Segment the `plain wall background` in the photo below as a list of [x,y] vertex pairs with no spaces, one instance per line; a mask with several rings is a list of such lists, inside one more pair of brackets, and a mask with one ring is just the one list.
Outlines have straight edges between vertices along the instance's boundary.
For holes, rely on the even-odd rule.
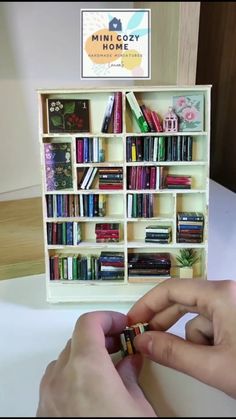
[[[41,88],[52,88],[86,86],[90,87],[95,85],[106,84],[111,84],[109,81],[85,81],[80,79],[80,9],[99,8],[133,8],[133,2],[8,2],[0,2],[0,110],[0,123],[1,129],[0,150],[0,194],[11,191],[15,191],[13,196],[22,198],[33,194],[40,195],[41,183],[40,161],[38,139],[38,114],[36,89]],[[112,84],[123,84],[127,82],[113,81]],[[26,188],[26,192],[21,190]],[[4,194],[0,199],[4,199]]]
[[128,85],[131,81],[109,80],[86,81],[80,79],[80,9],[118,9],[147,8],[151,9],[151,58],[152,76],[150,81],[133,81],[138,84],[164,85],[169,84],[194,84],[195,80],[199,15],[200,2],[88,2],[0,2],[0,125],[1,129],[0,144],[0,201],[6,200],[27,198],[41,195],[41,181],[40,160],[38,138],[38,110],[36,89],[41,88],[91,87],[97,85]]

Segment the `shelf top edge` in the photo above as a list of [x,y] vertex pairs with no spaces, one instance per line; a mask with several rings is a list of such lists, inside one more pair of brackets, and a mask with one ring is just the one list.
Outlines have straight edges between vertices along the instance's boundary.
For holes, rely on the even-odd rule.
[[89,92],[93,93],[94,92],[125,91],[131,90],[134,91],[158,91],[168,91],[174,90],[178,91],[185,90],[209,90],[213,85],[198,85],[166,85],[144,86],[135,85],[127,86],[97,86],[89,87],[91,88],[77,86],[79,87],[57,88],[50,89],[44,88],[39,88],[35,91],[40,94],[67,93],[85,92]]

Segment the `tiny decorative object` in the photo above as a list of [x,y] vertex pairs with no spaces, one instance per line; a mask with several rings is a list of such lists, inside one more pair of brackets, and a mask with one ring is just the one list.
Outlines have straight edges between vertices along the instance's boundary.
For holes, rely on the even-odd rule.
[[163,130],[166,132],[177,132],[178,130],[178,118],[172,107],[169,107],[169,109],[167,113],[164,117],[163,122]]
[[180,268],[179,273],[180,278],[192,278],[193,276],[193,266],[199,259],[198,255],[194,249],[180,249],[180,256],[175,257],[179,263],[178,267]]

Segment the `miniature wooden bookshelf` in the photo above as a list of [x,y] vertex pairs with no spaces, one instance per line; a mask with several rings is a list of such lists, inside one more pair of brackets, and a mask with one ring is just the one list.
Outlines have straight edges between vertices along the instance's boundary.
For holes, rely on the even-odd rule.
[[[211,86],[140,86],[107,88],[79,89],[38,90],[39,108],[39,134],[42,171],[42,202],[43,208],[47,302],[90,302],[135,301],[154,286],[170,276],[180,281],[177,257],[181,248],[194,248],[200,259],[194,264],[194,277],[207,278],[208,238],[209,164],[210,138],[210,102]],[[200,121],[200,128],[191,123],[194,115],[185,115],[190,128],[179,128],[177,132],[142,132],[127,99],[127,92],[133,92],[138,103],[156,112],[161,122],[177,96],[181,107],[186,99],[200,97],[201,103],[196,110]],[[147,259],[149,254],[169,255],[170,265],[169,274],[146,275],[132,271],[130,262],[140,253]],[[204,220],[202,240],[179,242],[178,212],[197,212],[203,214]],[[122,99],[122,130],[113,134],[111,124],[108,132],[101,132],[105,111],[111,96],[121,91]],[[119,224],[119,241],[96,240],[97,224],[106,224],[108,227]],[[151,242],[145,241],[146,228],[151,226],[171,230],[170,240],[162,242]],[[167,147],[172,147],[172,153],[177,153],[177,141],[183,149],[187,136],[191,141],[191,157],[180,158],[173,154],[168,156]],[[47,164],[46,155],[51,159],[51,153],[64,153],[64,165],[55,167]],[[167,186],[166,180],[168,175],[172,180],[178,177],[191,178],[191,186]],[[58,117],[63,106],[67,106],[67,112],[71,114],[66,129]],[[122,273],[111,274],[111,270],[118,271],[117,267],[103,267],[111,262],[110,255],[117,255],[114,265],[119,266]],[[154,184],[143,187],[143,175],[153,173]],[[159,157],[155,144],[159,147],[162,140],[165,145],[165,158]],[[105,179],[110,176],[117,185],[107,188]],[[92,181],[87,190],[88,182],[81,188],[85,174]],[[78,115],[84,105],[89,107],[80,120]],[[139,179],[131,190],[134,175]],[[56,180],[51,178],[57,169],[59,174]],[[94,175],[93,182],[88,173],[89,169]],[[137,158],[140,143],[143,151]],[[87,151],[81,156],[81,151],[85,145]],[[61,177],[60,170],[66,173],[67,177]],[[52,122],[55,126],[55,130],[49,130]],[[133,140],[133,150],[128,148]],[[111,237],[117,237],[117,229]],[[102,151],[102,159],[97,155]],[[85,131],[89,125],[89,132]]]

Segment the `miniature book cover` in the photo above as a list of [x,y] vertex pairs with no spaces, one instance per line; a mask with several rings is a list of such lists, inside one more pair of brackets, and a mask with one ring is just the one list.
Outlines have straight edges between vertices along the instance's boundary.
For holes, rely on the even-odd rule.
[[204,131],[204,98],[203,94],[186,95],[176,96],[173,97],[173,108],[178,117],[179,127],[179,131]]
[[45,164],[45,168],[46,184],[47,191],[57,190],[72,189],[73,187],[72,169],[71,154],[71,143],[44,143]]
[[48,130],[50,133],[85,132],[89,132],[89,100],[85,99],[77,100],[79,99],[48,99],[47,103],[48,109]]

